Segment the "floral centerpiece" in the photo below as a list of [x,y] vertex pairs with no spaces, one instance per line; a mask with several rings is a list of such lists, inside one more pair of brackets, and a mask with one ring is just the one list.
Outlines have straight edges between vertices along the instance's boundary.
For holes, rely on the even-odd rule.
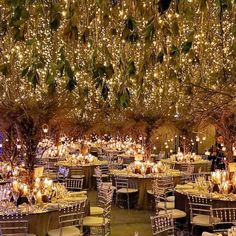
[[77,155],[73,154],[66,157],[66,162],[67,162],[73,165],[84,164],[90,164],[98,162],[98,161],[97,157],[94,156],[90,154],[84,155],[81,154]]
[[182,152],[178,152],[177,154],[173,154],[170,156],[170,160],[174,162],[193,162],[202,160],[202,157],[199,155],[197,155],[194,153],[183,154]]
[[156,163],[148,161],[143,162],[139,161],[135,161],[135,162],[130,164],[126,169],[132,173],[137,174],[150,174],[163,173],[170,169],[169,168],[168,166],[160,162]]

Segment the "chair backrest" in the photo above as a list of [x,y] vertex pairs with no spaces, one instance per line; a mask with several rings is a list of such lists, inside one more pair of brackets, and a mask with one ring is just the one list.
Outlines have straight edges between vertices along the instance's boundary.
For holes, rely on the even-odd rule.
[[100,191],[100,195],[98,197],[98,206],[102,207],[104,210],[103,217],[106,218],[110,218],[110,215],[112,206],[113,196],[114,191],[111,187],[106,189],[104,188],[103,187]]
[[198,196],[188,195],[189,204],[190,208],[190,217],[191,223],[194,216],[201,214],[202,215],[206,215],[210,216],[210,220],[211,220],[212,210],[212,198],[200,197]]
[[83,178],[77,178],[75,179],[66,179],[65,182],[65,187],[69,190],[75,190],[82,191],[83,189]]
[[212,162],[213,161],[208,161],[207,165],[207,169],[206,172],[211,172]]
[[214,227],[214,231],[225,231],[227,226],[227,228],[229,228],[233,225],[235,225],[236,223],[236,208],[213,208],[212,210],[212,214],[213,218],[212,223]]
[[151,216],[150,219],[151,219],[152,233],[153,236],[162,235],[163,233],[167,233],[167,235],[172,236],[174,236],[174,225],[173,218],[171,218],[171,216],[167,214],[161,214],[163,215],[159,215]]
[[171,176],[160,176],[156,178],[153,181],[153,185],[154,189],[152,190],[160,190],[164,192],[164,193],[171,192],[169,191],[173,192],[174,190],[174,184],[173,177]]
[[59,209],[59,223],[61,228],[67,226],[75,226],[82,227],[83,220],[85,209],[86,204],[86,200],[78,202],[77,202],[68,206],[60,208]]
[[194,173],[194,165],[187,163],[186,164],[182,164],[181,167],[181,171],[185,173],[186,174],[190,174]]
[[99,177],[102,177],[102,171],[100,167],[98,165],[94,170],[95,175]]
[[2,216],[2,220],[0,222],[0,235],[3,236],[13,236],[26,235],[28,232],[28,217],[27,215],[19,214],[15,214],[13,215],[6,215]]
[[108,174],[109,171],[108,166],[109,165],[101,165],[100,168],[102,174]]
[[81,166],[72,166],[74,167],[70,167],[70,173],[71,177],[73,175],[83,175],[83,167]]
[[124,176],[115,176],[115,185],[117,189],[123,188],[127,188],[129,187],[128,178]]

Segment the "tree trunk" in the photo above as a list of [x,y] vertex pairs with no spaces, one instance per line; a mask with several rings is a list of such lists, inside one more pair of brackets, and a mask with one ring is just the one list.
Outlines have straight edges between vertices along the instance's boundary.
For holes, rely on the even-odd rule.
[[25,117],[19,121],[17,125],[18,125],[18,133],[24,145],[25,151],[25,163],[28,173],[28,179],[29,183],[32,183],[33,181],[34,168],[36,163],[36,155],[37,147],[39,140],[39,130],[33,119],[30,117]]
[[153,130],[152,126],[148,126],[146,129],[146,137],[144,149],[145,153],[144,154],[144,160],[149,160],[151,159],[152,145],[151,137],[152,135],[152,128]]

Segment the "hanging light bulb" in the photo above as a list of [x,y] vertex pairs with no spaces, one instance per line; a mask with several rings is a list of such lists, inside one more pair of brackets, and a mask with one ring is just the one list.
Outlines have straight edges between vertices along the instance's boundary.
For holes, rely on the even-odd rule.
[[49,132],[48,131],[49,128],[47,124],[44,124],[42,127],[43,131],[45,134]]

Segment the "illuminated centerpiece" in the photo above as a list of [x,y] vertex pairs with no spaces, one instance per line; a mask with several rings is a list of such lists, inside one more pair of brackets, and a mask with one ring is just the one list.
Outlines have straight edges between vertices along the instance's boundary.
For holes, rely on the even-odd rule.
[[31,204],[34,203],[40,204],[44,202],[49,202],[51,198],[55,195],[55,189],[53,186],[53,181],[47,178],[37,178],[39,177],[35,178],[32,184],[30,185],[22,181],[19,178],[12,181],[12,193],[14,200],[16,204],[20,204],[24,202],[27,202]]
[[164,173],[168,171],[169,170],[169,166],[162,163],[161,162],[155,163],[148,161],[143,162],[139,161],[136,161],[132,163],[126,168],[128,172],[134,173],[135,174],[139,174],[146,175],[151,174]]
[[84,155],[81,154],[77,155],[74,154],[67,156],[65,161],[71,165],[83,165],[88,164],[97,163],[98,161],[97,157],[94,156],[90,154]]
[[170,156],[170,160],[173,162],[185,162],[187,163],[191,162],[195,162],[203,160],[202,157],[203,156],[197,155],[194,153],[183,154],[182,152],[178,152],[177,154],[173,154]]
[[216,170],[216,171],[211,173],[210,181],[213,186],[213,191],[215,191],[224,194],[235,193],[236,191],[236,171],[234,174],[230,174],[227,170]]

